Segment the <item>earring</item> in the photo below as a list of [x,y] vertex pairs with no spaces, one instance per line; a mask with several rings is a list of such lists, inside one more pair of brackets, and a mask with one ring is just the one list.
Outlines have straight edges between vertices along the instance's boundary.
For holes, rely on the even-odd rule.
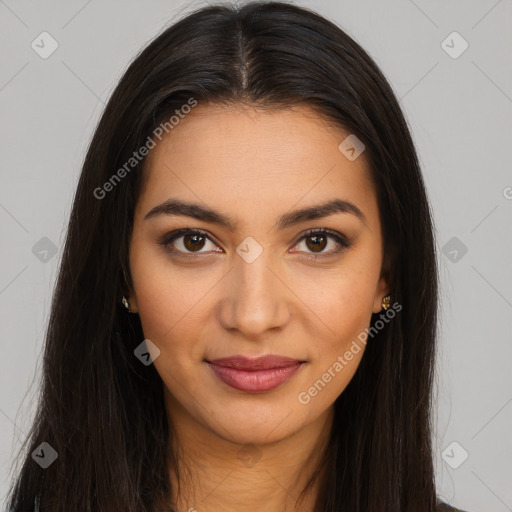
[[385,310],[389,309],[390,305],[390,302],[391,298],[389,294],[382,299],[382,308]]
[[127,299],[123,296],[121,301],[127,312],[130,312],[130,305]]

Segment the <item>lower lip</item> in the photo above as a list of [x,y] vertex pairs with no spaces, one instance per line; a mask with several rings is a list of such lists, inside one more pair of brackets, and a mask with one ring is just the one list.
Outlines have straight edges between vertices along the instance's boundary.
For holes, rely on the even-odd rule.
[[238,390],[252,393],[265,392],[274,389],[290,379],[299,369],[303,365],[300,363],[286,367],[252,371],[236,369],[231,367],[224,367],[208,362],[208,364],[218,378],[226,384]]

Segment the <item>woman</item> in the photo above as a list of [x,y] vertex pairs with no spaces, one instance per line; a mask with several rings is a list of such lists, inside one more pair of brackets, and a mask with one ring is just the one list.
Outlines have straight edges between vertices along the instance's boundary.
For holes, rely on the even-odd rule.
[[337,26],[309,10],[272,1],[239,7],[212,6],[194,12],[159,35],[129,66],[107,105],[88,150],[75,197],[46,339],[42,395],[21,469],[10,496],[9,509],[51,511],[282,511],[326,512],[455,510],[437,500],[433,472],[430,415],[437,314],[437,273],[432,221],[423,180],[409,130],[389,84],[368,54]]

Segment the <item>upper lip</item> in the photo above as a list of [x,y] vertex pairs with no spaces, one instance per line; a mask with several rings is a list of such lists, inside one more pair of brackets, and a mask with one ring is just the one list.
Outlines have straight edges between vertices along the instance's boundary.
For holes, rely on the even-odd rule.
[[250,358],[243,356],[238,356],[228,357],[211,360],[207,360],[207,362],[220,366],[243,370],[262,370],[287,367],[295,365],[304,362],[300,360],[282,356],[274,355],[267,355],[255,358]]

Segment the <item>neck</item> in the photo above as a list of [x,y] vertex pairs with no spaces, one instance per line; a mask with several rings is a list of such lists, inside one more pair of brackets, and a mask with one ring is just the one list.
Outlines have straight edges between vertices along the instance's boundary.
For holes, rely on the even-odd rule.
[[332,425],[332,407],[314,421],[288,437],[268,444],[241,444],[230,441],[195,420],[173,397],[166,393],[166,405],[172,432],[172,448],[178,462],[179,486],[176,471],[171,467],[172,496],[173,510],[177,512],[248,512],[292,512],[298,510],[302,512],[313,512],[323,476],[322,470],[297,508],[298,498],[315,471],[326,448]]

